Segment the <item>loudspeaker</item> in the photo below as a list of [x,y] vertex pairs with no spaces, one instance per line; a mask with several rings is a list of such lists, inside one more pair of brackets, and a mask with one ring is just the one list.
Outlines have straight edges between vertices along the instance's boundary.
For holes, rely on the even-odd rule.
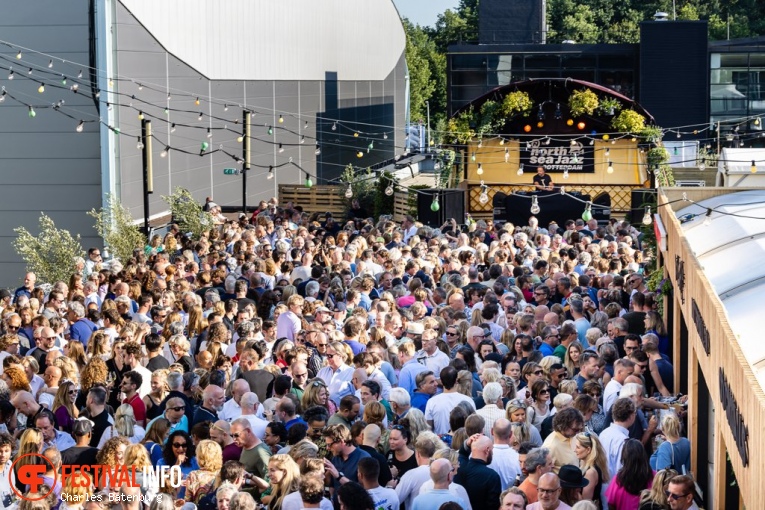
[[636,189],[631,192],[631,209],[629,217],[630,223],[634,225],[640,224],[645,213],[645,205],[655,205],[657,202],[657,189],[647,188],[642,189]]
[[[458,224],[464,223],[465,217],[465,194],[464,190],[458,189],[427,189],[423,190],[417,190],[418,194],[418,198],[417,207],[418,215],[417,219],[425,225],[435,228],[439,228],[449,219],[454,218]],[[432,211],[431,206],[433,202],[434,196],[438,196],[439,206],[439,211]]]

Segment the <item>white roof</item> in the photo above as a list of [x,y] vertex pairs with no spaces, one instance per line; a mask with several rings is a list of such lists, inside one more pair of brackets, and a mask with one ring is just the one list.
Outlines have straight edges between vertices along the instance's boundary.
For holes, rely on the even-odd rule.
[[396,66],[405,50],[405,33],[393,0],[270,0],[120,0],[142,26],[146,28],[162,47],[208,78],[214,80],[306,80],[325,81],[327,73],[337,73],[338,81],[367,80],[384,80]]
[[[759,173],[765,173],[765,149],[749,148],[724,148],[718,161],[718,172],[732,174],[755,175],[751,173],[751,169],[752,161],[755,161]],[[752,185],[744,183],[744,187]]]
[[[730,193],[701,201],[677,211],[676,216],[680,219],[685,236],[699,263],[722,303],[742,351],[763,388],[765,388],[765,344],[762,340],[762,301],[765,294],[765,189]],[[703,225],[708,213],[712,209],[710,225]]]

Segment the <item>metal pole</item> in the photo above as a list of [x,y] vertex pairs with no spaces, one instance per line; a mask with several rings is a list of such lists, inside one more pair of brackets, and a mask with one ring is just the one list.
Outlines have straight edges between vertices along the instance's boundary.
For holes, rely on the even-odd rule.
[[142,119],[141,138],[143,148],[142,152],[143,172],[143,196],[144,218],[144,232],[148,239],[150,231],[149,226],[149,194],[153,193],[153,179],[152,156],[152,145],[151,120]]
[[426,101],[427,111],[427,132],[426,141],[427,145],[426,148],[426,152],[430,153],[430,120],[429,105],[429,101]]
[[247,110],[243,110],[243,156],[242,179],[242,203],[243,213],[247,215],[247,175],[251,165],[251,112]]

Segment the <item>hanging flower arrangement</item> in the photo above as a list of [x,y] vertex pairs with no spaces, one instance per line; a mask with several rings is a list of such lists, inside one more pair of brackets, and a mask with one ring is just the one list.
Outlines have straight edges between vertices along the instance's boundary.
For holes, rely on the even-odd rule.
[[627,133],[640,133],[645,127],[645,117],[636,111],[630,109],[621,111],[611,122],[611,126],[615,131]]
[[502,103],[501,113],[507,117],[508,117],[520,114],[526,117],[529,115],[533,107],[533,102],[527,92],[521,91],[514,91],[506,95]]
[[599,103],[599,100],[596,94],[589,89],[584,89],[580,90],[575,90],[569,97],[568,105],[572,116],[575,117],[579,117],[583,115],[592,115],[598,107]]

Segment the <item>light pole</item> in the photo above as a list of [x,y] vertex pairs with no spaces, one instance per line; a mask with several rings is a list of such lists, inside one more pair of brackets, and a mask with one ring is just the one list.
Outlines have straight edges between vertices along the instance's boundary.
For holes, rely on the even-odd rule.
[[243,110],[243,156],[242,179],[242,203],[243,213],[247,215],[247,175],[251,165],[251,112],[247,110]]
[[143,173],[143,197],[144,219],[144,231],[148,241],[149,235],[149,194],[153,193],[153,178],[152,155],[152,144],[151,121],[144,119],[140,122],[142,123],[141,134]]
[[430,153],[430,120],[429,105],[429,101],[426,101],[427,113],[427,125],[426,146],[426,152]]

